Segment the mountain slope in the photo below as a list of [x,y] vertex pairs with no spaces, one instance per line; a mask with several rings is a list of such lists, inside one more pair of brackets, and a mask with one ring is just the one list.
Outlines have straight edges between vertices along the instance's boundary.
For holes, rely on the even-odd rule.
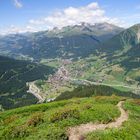
[[41,78],[42,79],[43,79],[49,74],[53,72],[53,69],[50,67],[44,66],[37,64],[25,61],[21,61],[12,59],[5,57],[0,56],[0,103],[5,109],[18,107],[21,106],[32,104],[37,102],[37,100],[32,94],[28,93],[27,94],[28,87],[26,86],[26,82],[33,81]]
[[101,45],[101,52],[105,52],[108,59],[109,60],[114,62],[118,62],[124,67],[128,70],[130,70],[135,69],[140,67],[140,24],[137,24],[115,36],[111,39]]
[[100,44],[106,40],[110,39],[113,36],[121,32],[123,29],[119,27],[107,23],[103,23],[92,25],[86,23],[82,23],[82,24],[72,26],[68,26],[61,29],[54,28],[53,30],[34,33],[21,34],[11,35],[5,36],[0,38],[0,49],[1,53],[10,55],[11,57],[14,54],[22,56],[23,55],[27,57],[32,57],[36,59],[45,58],[55,58],[59,57],[64,58],[72,58],[85,57],[95,52],[95,48]]

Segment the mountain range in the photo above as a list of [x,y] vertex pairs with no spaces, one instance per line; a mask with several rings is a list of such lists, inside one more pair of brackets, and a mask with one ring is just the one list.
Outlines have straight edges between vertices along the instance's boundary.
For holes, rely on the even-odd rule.
[[59,57],[64,58],[71,58],[86,57],[92,53],[94,53],[96,48],[102,43],[107,40],[111,38],[115,35],[119,33],[125,29],[106,23],[101,23],[92,25],[87,23],[80,23],[82,24],[72,26],[68,26],[64,27],[61,29],[55,28],[52,30],[44,31],[35,33],[17,34],[8,35],[0,38],[0,52],[12,56],[18,55],[19,56],[24,56],[35,59],[48,58],[55,58]]
[[[30,94],[27,94],[28,87],[26,85],[27,82],[34,81],[40,79],[47,79],[46,77],[50,74],[54,74],[54,70],[52,67],[40,64],[41,59],[52,60],[57,58],[62,59],[71,59],[74,63],[78,60],[87,58],[91,56],[100,56],[105,62],[110,64],[109,66],[117,65],[124,70],[123,71],[125,79],[128,79],[129,75],[133,80],[140,82],[140,24],[135,25],[127,29],[122,28],[111,24],[105,23],[98,23],[93,25],[86,23],[82,23],[78,25],[67,26],[60,29],[56,28],[52,30],[36,32],[37,33],[12,34],[0,37],[0,55],[2,55],[0,58],[0,104],[2,104],[4,108],[13,108],[30,104],[36,103],[36,99]],[[12,58],[20,59],[21,60],[16,60]],[[86,61],[86,65],[90,62]],[[96,72],[100,72],[98,69]],[[93,72],[89,73],[93,75]]]

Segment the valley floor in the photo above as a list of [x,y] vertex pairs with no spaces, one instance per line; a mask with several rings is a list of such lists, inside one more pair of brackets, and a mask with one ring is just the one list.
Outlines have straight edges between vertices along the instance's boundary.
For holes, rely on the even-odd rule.
[[131,92],[135,94],[136,95],[140,95],[140,90],[139,81],[134,80],[135,76],[136,72],[138,77],[139,73],[139,69],[135,70],[135,71],[132,75],[132,72],[127,72],[127,76],[126,74],[126,70],[118,64],[111,64],[107,63],[105,59],[104,59],[100,56],[92,56],[87,58],[74,61],[68,60],[67,61],[62,59],[58,60],[47,60],[47,59],[42,62],[45,65],[49,65],[54,67],[58,69],[57,70],[53,75],[49,76],[49,79],[41,83],[38,87],[41,92],[37,95],[43,95],[46,99],[46,100],[50,99],[54,99],[62,93],[71,90],[80,85],[99,85],[106,86],[114,88],[123,92]]
[[[120,83],[119,85],[119,82],[115,84],[116,83],[105,83],[107,82],[97,80],[91,81],[84,78],[73,78],[73,75],[71,75],[71,71],[70,73],[65,66],[61,66],[56,72],[55,74],[50,76],[49,79],[44,82],[40,87],[36,85],[36,81],[34,81],[26,84],[30,87],[29,88],[28,92],[33,94],[38,100],[39,103],[43,103],[45,101],[51,101],[53,100],[63,92],[67,91],[71,88],[71,90],[74,86],[77,87],[79,85],[97,85],[106,86],[118,89],[127,89],[129,91],[134,92],[134,94],[136,94],[140,95],[140,87],[138,87],[135,85],[129,85],[125,83]],[[40,89],[42,88],[41,86],[47,87],[47,89]],[[63,74],[63,72],[67,73],[68,74]],[[69,87],[71,87],[70,88],[66,88]]]

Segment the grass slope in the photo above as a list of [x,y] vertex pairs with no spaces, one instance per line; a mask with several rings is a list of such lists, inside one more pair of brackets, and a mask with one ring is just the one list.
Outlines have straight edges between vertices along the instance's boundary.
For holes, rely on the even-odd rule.
[[98,123],[107,123],[111,121],[115,121],[113,120],[121,114],[116,106],[116,105],[121,98],[119,97],[114,96],[106,97],[101,97],[97,96],[97,97],[75,99],[67,100],[45,104],[35,105],[30,106],[16,109],[3,112],[0,115],[0,139],[4,139],[6,140],[10,139],[19,140],[17,139],[29,140],[33,139],[36,140],[40,139],[42,140],[46,139],[53,140],[66,140],[68,139],[67,134],[67,129],[71,126],[75,126],[80,124],[89,122]]
[[[97,123],[107,123],[113,120],[121,114],[116,106],[119,101],[123,99],[122,97],[112,96],[109,97],[105,96],[95,96],[97,97],[83,98],[75,98],[75,99],[59,101],[46,104],[34,105],[20,108],[3,112],[0,113],[0,139],[5,140],[20,140],[18,139],[27,140],[32,140],[32,139],[36,140],[40,139],[41,140],[47,139],[52,140],[68,140],[67,132],[68,128],[72,126],[76,126],[81,124],[90,122]],[[128,99],[127,100],[124,105],[124,109],[128,110],[129,116],[128,121],[124,123],[122,128],[116,129],[107,129],[104,131],[99,131],[89,134],[85,136],[87,140],[106,140],[110,139],[115,140],[115,139],[122,140],[139,140],[140,138],[140,134],[139,136],[140,130],[140,100]]]
[[128,109],[129,115],[129,119],[128,121],[124,123],[123,127],[120,129],[108,129],[104,131],[97,131],[94,133],[89,134],[86,139],[87,140],[107,140],[109,139],[114,140],[118,139],[116,140],[139,140],[140,138],[140,100],[128,100],[124,105],[124,107],[127,111]]

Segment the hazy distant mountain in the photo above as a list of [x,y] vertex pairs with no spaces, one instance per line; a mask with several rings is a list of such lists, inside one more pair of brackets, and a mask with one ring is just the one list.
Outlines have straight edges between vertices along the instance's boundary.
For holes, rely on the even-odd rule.
[[44,31],[35,33],[23,34],[10,35],[6,36],[0,38],[0,49],[1,53],[10,54],[8,55],[17,54],[29,56],[35,58],[57,58],[55,57],[72,58],[85,57],[94,52],[96,47],[103,42],[111,38],[115,35],[119,33],[124,29],[107,23],[101,23],[93,25],[86,23],[80,23],[82,24],[71,26],[63,27],[62,29],[54,28],[53,30],[49,31]]
[[[83,34],[91,35],[99,37],[104,36],[106,40],[107,39],[117,34],[123,30],[124,29],[117,26],[107,23],[97,23],[93,25],[92,25],[88,23],[84,23],[84,22],[78,25],[70,26],[63,27],[62,29],[54,28],[53,30],[49,31],[47,35],[49,36],[53,36],[54,38],[54,36],[58,37],[69,36]],[[102,41],[103,38],[99,39]]]

